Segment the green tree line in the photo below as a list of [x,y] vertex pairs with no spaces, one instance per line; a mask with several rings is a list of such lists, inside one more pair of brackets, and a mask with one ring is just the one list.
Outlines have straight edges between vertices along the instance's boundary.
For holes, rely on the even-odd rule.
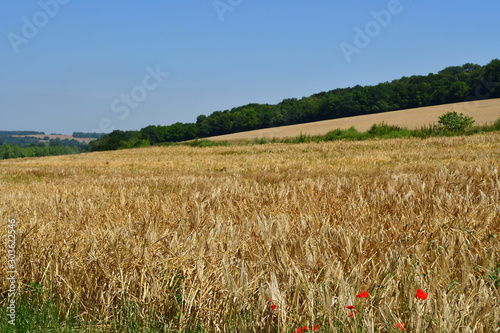
[[44,132],[32,131],[0,131],[0,136],[4,136],[19,135],[42,135],[46,134]]
[[100,133],[92,132],[94,133],[78,132],[73,132],[72,136],[76,138],[98,138],[105,134],[106,133]]
[[88,151],[111,150],[138,147],[167,142],[175,142],[258,129],[361,115],[459,102],[479,99],[500,98],[500,87],[497,88],[500,78],[500,60],[496,59],[484,66],[468,63],[461,66],[448,67],[435,74],[431,73],[425,76],[416,76],[406,77],[372,86],[359,86],[335,89],[327,92],[321,92],[308,97],[285,99],[276,105],[264,104],[250,104],[223,111],[216,111],[209,115],[199,115],[194,123],[177,123],[167,126],[148,126],[138,131],[115,131],[91,142],[88,147]]
[[76,146],[60,145],[46,145],[42,143],[34,144],[24,147],[18,145],[14,145],[6,144],[0,145],[0,159],[7,159],[25,157],[35,157],[48,156],[59,155],[76,154],[82,152],[82,148]]

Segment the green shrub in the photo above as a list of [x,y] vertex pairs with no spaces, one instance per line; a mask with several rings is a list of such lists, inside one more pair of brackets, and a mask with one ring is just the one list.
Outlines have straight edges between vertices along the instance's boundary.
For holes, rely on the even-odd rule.
[[350,140],[361,140],[365,139],[366,135],[365,133],[361,133],[356,130],[354,126],[351,126],[350,128],[346,130],[336,129],[329,132],[322,137],[322,141],[333,141],[345,139]]
[[372,136],[380,137],[383,136],[390,134],[391,132],[400,131],[402,130],[399,126],[395,125],[389,125],[383,122],[379,124],[373,124],[367,133]]
[[373,124],[370,129],[366,132],[366,136],[370,137],[383,138],[398,138],[414,136],[412,132],[404,128],[402,128],[396,125],[389,125],[383,122],[380,124]]
[[342,130],[341,129],[337,129],[335,130],[329,131],[328,133],[324,135],[323,140],[326,141],[331,141],[340,140],[342,132]]
[[465,131],[471,128],[475,121],[472,117],[467,116],[462,113],[458,114],[455,110],[454,112],[448,112],[439,117],[439,124],[441,124],[442,129],[446,131],[458,131],[460,132]]
[[193,147],[204,147],[223,146],[229,146],[230,144],[226,141],[211,141],[207,139],[198,139],[191,141],[182,144]]
[[357,130],[356,130],[354,126],[351,126],[349,129],[342,131],[341,136],[342,139],[357,140],[362,140],[365,138],[363,133],[361,133]]
[[500,117],[494,122],[493,126],[494,130],[500,130]]

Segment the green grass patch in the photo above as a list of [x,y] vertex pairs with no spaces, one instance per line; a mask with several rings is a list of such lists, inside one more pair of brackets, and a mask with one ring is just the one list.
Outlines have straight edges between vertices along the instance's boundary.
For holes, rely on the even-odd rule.
[[[411,130],[394,125],[389,125],[385,123],[373,124],[369,130],[365,132],[360,132],[353,126],[347,129],[335,129],[323,135],[317,136],[306,135],[302,133],[296,137],[279,139],[275,137],[271,139],[263,138],[231,142],[232,141],[212,141],[208,139],[200,139],[177,144],[195,147],[203,147],[226,146],[259,145],[278,143],[296,144],[301,143],[337,141],[343,140],[358,141],[373,139],[413,138],[445,137],[471,135],[496,131],[500,131],[500,118],[490,125],[474,126],[468,126],[458,129],[437,125],[422,126],[420,129]],[[171,143],[168,145],[176,145],[176,143]]]
[[[4,294],[0,300],[0,332],[17,333],[35,332],[40,333],[117,333],[121,332],[138,333],[178,332],[179,318],[177,314],[182,300],[178,299],[180,290],[173,290],[172,303],[180,303],[173,307],[173,312],[157,311],[153,309],[148,309],[147,316],[141,315],[137,304],[131,301],[123,305],[118,305],[113,314],[112,321],[102,325],[94,321],[83,320],[79,314],[86,312],[90,317],[94,317],[94,315],[75,306],[76,301],[70,306],[66,305],[66,300],[61,300],[55,292],[49,290],[39,283],[34,283],[23,287],[23,292],[16,298],[14,322],[8,322],[12,319],[8,317],[8,298]],[[206,332],[202,324],[193,320],[188,320],[184,327],[183,332]]]
[[211,141],[207,139],[199,139],[191,141],[182,143],[180,144],[193,147],[206,147],[223,146],[227,146],[231,145],[229,142],[225,141]]

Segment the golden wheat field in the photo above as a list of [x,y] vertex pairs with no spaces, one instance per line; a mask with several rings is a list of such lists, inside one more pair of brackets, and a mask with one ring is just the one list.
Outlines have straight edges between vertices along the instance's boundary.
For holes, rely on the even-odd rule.
[[[18,223],[17,254],[21,290],[34,281],[54,290],[62,313],[77,311],[79,317],[105,330],[112,322],[128,320],[119,316],[120,310],[133,303],[143,324],[159,323],[163,331],[254,332],[293,332],[304,326],[323,332],[398,332],[398,323],[404,323],[406,332],[500,332],[500,174],[500,132],[467,137],[330,142],[301,144],[271,144],[200,148],[173,146],[44,158],[0,161],[0,209],[3,227],[14,216]],[[425,301],[415,297],[418,288],[429,294]],[[6,246],[0,247],[0,258],[6,258]],[[1,244],[8,242],[6,232],[1,232]],[[2,280],[2,296],[9,286]],[[369,298],[355,297],[365,290]],[[355,312],[345,308],[353,304]]]

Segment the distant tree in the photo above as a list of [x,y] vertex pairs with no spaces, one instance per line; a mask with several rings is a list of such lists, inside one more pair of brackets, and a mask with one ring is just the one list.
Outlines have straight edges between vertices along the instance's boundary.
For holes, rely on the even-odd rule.
[[49,146],[54,147],[61,146],[63,145],[61,139],[59,138],[55,138],[57,139],[51,139],[49,142]]
[[45,135],[45,133],[44,132],[32,131],[0,131],[0,136],[4,136],[19,135]]
[[469,94],[470,93],[470,89],[468,85],[464,82],[454,82],[451,87],[449,93],[449,101],[452,102],[460,102],[464,101]]
[[96,140],[91,141],[87,146],[86,151],[97,151],[116,150],[121,148],[125,148],[123,144],[127,142],[132,139],[140,136],[140,131],[126,131],[116,130],[112,132],[103,136]]
[[196,124],[198,131],[198,135],[201,137],[207,137],[211,135],[212,131],[208,117],[204,115],[201,115],[197,117]]
[[484,74],[487,88],[491,90],[491,94],[490,98],[500,98],[500,59],[493,59],[489,64],[485,66],[485,72]]
[[140,136],[139,134],[140,139],[149,141],[152,145],[153,144],[160,142],[160,139],[158,134],[158,130],[157,126],[151,125],[140,130]]
[[100,133],[92,132],[94,133],[77,132],[73,132],[72,136],[76,138],[98,138],[104,135],[106,133]]
[[6,144],[2,146],[1,155],[3,159],[15,158],[14,151],[11,145],[7,144]]
[[474,72],[480,70],[481,70],[481,66],[476,64],[468,63],[467,63],[462,66],[463,70],[463,71],[468,72]]

